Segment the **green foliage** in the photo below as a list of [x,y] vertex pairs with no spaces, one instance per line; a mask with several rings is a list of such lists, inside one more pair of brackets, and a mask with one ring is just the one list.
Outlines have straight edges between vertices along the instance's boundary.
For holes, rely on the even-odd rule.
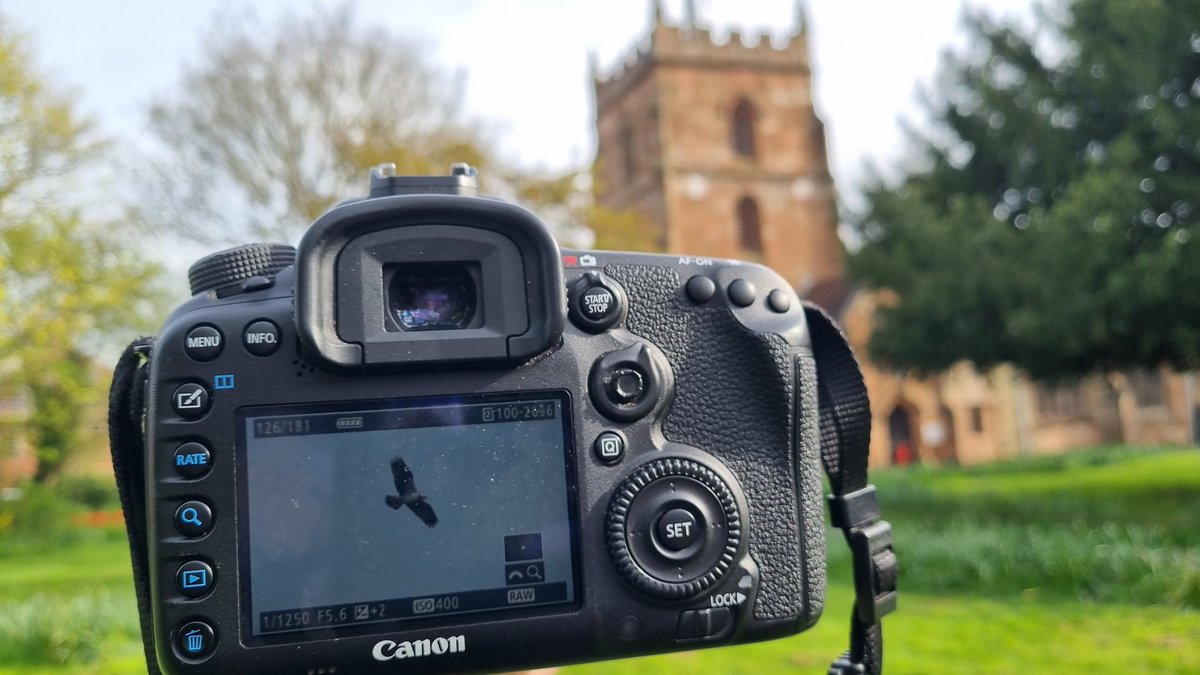
[[140,630],[136,618],[136,606],[131,588],[129,591],[94,593],[70,597],[40,595],[20,602],[0,602],[0,663],[12,664],[84,667],[96,663],[113,650],[132,651],[131,642],[140,641]]
[[57,483],[57,493],[65,500],[90,511],[109,510],[121,509],[118,491],[113,477],[109,475],[96,475],[86,474],[80,475],[65,476]]
[[580,246],[585,227],[594,236],[586,247],[604,250],[654,251],[658,249],[653,229],[648,227],[640,216],[631,210],[613,210],[597,203],[591,190],[597,173],[593,171],[570,170],[557,174],[546,176],[510,170],[500,175],[500,182],[505,189],[513,193],[512,198],[536,213],[549,225],[563,245]]
[[[876,183],[867,193],[867,207],[854,223],[863,245],[850,261],[853,273],[868,285],[895,290],[899,301],[881,310],[870,348],[877,359],[898,366],[937,372],[964,358],[983,368],[1010,361],[1039,377],[1071,377],[1090,372],[1170,365],[1186,370],[1200,366],[1200,296],[1188,291],[1200,282],[1200,241],[1196,241],[1200,190],[1200,5],[1186,0],[1074,0],[1060,17],[1045,17],[1040,35],[996,24],[980,14],[967,19],[975,38],[974,51],[948,59],[929,109],[937,127],[917,142],[923,159],[894,184]],[[1056,44],[1056,60],[1044,56],[1037,44]]]
[[129,333],[150,311],[159,296],[152,288],[159,269],[141,260],[135,243],[122,237],[122,226],[89,221],[59,200],[61,195],[47,192],[43,184],[50,179],[68,185],[72,172],[95,158],[103,146],[90,138],[88,124],[79,119],[71,99],[44,86],[24,49],[24,40],[0,18],[0,356],[0,372],[8,397],[26,392],[34,409],[25,426],[38,458],[37,480],[46,481],[58,474],[65,460],[87,440],[79,436],[81,423],[88,410],[102,403],[107,385],[90,356],[105,336]]
[[894,527],[903,566],[904,587],[932,592],[954,591],[992,595],[1027,593],[1092,601],[1140,604],[1170,604],[1197,609],[1196,570],[1200,568],[1200,538],[1193,527],[1200,519],[1200,453],[1193,451],[1154,452],[1143,449],[1118,449],[1016,461],[963,470],[928,469],[876,472],[874,480],[879,487],[882,507]]
[[49,486],[35,483],[25,485],[20,488],[20,497],[10,500],[0,500],[0,536],[6,539],[19,538],[29,539],[35,537],[48,540],[55,540],[69,529],[69,517],[73,510],[70,504],[64,500]]
[[[1107,448],[1096,451],[1030,459],[966,469],[921,469],[874,472],[885,514],[893,523],[902,564],[900,607],[885,623],[889,672],[920,673],[1036,673],[1052,662],[1054,673],[1200,673],[1200,624],[1196,617],[1197,569],[1200,452]],[[55,672],[143,672],[127,545],[119,530],[100,530],[52,545],[5,537],[0,545],[0,673]],[[564,669],[564,673],[773,673],[822,672],[845,647],[846,621],[852,594],[848,556],[840,534],[830,531],[830,582],[824,616],[814,629],[792,638],[750,645],[592,664]],[[1170,556],[1193,556],[1182,568]]]

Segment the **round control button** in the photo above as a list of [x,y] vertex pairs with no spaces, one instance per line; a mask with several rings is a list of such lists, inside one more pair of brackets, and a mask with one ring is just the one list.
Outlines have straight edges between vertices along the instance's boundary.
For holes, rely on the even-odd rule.
[[680,551],[693,545],[703,536],[703,532],[698,525],[696,517],[689,510],[682,508],[673,508],[659,518],[656,528],[656,532],[658,543],[665,548],[674,551]]
[[596,410],[609,419],[620,422],[630,422],[642,418],[653,410],[665,392],[669,392],[672,382],[671,373],[665,359],[647,344],[639,342],[618,350],[606,353],[595,361],[588,376],[588,392]]
[[181,477],[189,479],[197,479],[207,474],[211,468],[212,454],[208,448],[197,442],[189,442],[181,445],[175,450],[173,464],[176,471]]
[[213,515],[211,509],[206,503],[192,499],[180,505],[174,514],[174,523],[177,530],[182,534],[191,538],[201,537],[209,532],[213,525]]
[[200,659],[209,655],[215,647],[216,638],[213,628],[208,624],[202,621],[191,621],[181,626],[177,631],[175,637],[176,648],[180,654],[189,659]]
[[618,571],[635,588],[648,595],[667,600],[678,600],[698,595],[719,582],[731,568],[741,544],[742,536],[739,506],[729,485],[713,470],[693,460],[680,458],[662,458],[643,464],[616,489],[608,506],[606,531],[610,554]]
[[185,353],[194,360],[204,362],[214,359],[220,354],[224,346],[223,335],[218,329],[209,325],[200,325],[191,329],[185,339]]
[[610,400],[618,404],[629,404],[638,402],[645,393],[646,389],[644,376],[641,372],[633,368],[619,368],[613,372],[607,386],[607,390]]
[[177,387],[172,396],[172,405],[174,410],[179,416],[190,419],[195,419],[201,417],[207,413],[211,405],[211,397],[205,386],[194,383],[187,383]]
[[176,578],[177,588],[184,595],[194,598],[200,597],[209,593],[215,582],[215,576],[212,567],[204,561],[194,560],[185,563],[178,568]]
[[623,457],[625,450],[625,443],[623,438],[619,434],[612,432],[604,432],[599,435],[594,442],[593,450],[598,460],[607,464],[614,464],[619,462]]
[[717,287],[715,283],[710,278],[698,275],[690,278],[686,284],[685,291],[688,297],[694,302],[699,304],[704,303],[711,299],[715,295]]
[[272,354],[279,348],[281,339],[279,328],[274,322],[263,319],[254,322],[248,325],[243,332],[243,343],[247,351],[256,356],[268,356]]
[[751,282],[743,279],[737,279],[730,284],[727,290],[728,296],[731,302],[740,307],[747,307],[754,303],[757,294],[757,290]]
[[582,293],[578,301],[580,311],[583,316],[592,321],[603,321],[616,311],[615,295],[605,286],[592,286]]
[[790,309],[791,303],[789,295],[785,292],[776,288],[770,292],[767,299],[767,304],[772,311],[779,313],[785,313]]

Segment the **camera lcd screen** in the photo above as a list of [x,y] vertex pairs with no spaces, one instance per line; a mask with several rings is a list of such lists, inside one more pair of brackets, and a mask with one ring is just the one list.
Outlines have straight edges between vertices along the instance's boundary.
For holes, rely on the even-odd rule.
[[365,632],[394,629],[379,625],[576,602],[575,505],[568,395],[564,392],[535,393],[243,408],[238,412],[240,528],[243,575],[243,607],[249,609],[245,629],[252,642],[298,631]]

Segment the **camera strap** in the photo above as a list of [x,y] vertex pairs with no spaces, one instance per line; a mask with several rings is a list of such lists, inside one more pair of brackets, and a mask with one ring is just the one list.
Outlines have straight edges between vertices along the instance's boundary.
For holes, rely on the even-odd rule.
[[128,536],[140,626],[149,675],[160,675],[155,650],[151,608],[148,547],[143,415],[148,356],[154,342],[153,338],[138,338],[127,347],[116,365],[109,395],[109,412],[108,423],[113,467]]
[[821,458],[831,487],[828,499],[831,523],[842,531],[852,552],[856,604],[851,615],[850,648],[830,665],[829,675],[880,675],[883,663],[883,641],[880,619],[896,608],[897,559],[892,546],[891,525],[882,519],[874,487],[867,480],[871,417],[865,382],[846,338],[834,320],[820,307],[806,303],[805,308],[817,369]]

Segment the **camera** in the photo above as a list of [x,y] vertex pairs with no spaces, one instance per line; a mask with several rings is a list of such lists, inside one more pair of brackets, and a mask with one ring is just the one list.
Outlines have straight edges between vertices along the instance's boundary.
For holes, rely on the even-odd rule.
[[156,341],[145,349],[145,528],[149,627],[163,672],[451,672],[534,667],[746,642],[790,635],[812,626],[822,612],[826,582],[816,363],[805,308],[785,279],[766,267],[746,262],[635,253],[560,250],[541,220],[521,207],[478,195],[474,170],[458,165],[448,177],[405,177],[374,170],[369,197],[342,202],[313,223],[298,246],[254,244],[212,254],[190,269],[193,297],[170,315]]

